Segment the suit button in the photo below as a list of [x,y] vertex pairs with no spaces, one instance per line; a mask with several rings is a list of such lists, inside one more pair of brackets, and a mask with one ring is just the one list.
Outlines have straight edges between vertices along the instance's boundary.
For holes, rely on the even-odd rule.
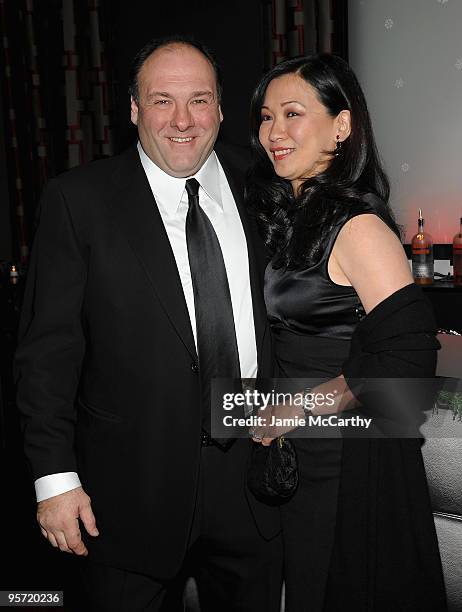
[[191,371],[195,373],[198,373],[199,369],[198,364],[194,362],[191,365]]

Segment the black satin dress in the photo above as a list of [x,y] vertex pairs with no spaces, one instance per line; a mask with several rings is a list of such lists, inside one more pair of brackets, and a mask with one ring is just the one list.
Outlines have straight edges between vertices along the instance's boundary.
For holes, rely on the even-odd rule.
[[[347,221],[357,215],[372,212],[366,205],[353,205],[340,220],[331,235],[321,260],[314,266],[301,271],[274,269],[270,261],[265,272],[265,300],[273,336],[277,367],[276,376],[280,378],[312,378],[321,381],[339,376],[349,353],[351,337],[357,324],[364,314],[359,298],[352,286],[342,286],[333,282],[328,275],[328,260],[339,231]],[[334,536],[342,454],[342,440],[338,437],[330,439],[294,439],[299,463],[299,486],[293,498],[281,507],[285,555],[286,612],[317,612],[322,610]]]

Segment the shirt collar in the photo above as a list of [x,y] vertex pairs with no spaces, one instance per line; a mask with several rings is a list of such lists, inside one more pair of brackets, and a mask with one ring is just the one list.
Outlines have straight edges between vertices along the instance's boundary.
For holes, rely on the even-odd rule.
[[195,176],[202,188],[206,193],[218,206],[222,211],[223,208],[219,176],[219,163],[216,154],[213,150],[209,157]]
[[[185,189],[186,178],[179,178],[170,176],[152,161],[144,151],[139,141],[137,147],[141,162],[146,174],[150,186],[159,206],[170,216],[174,216],[177,212],[181,202]],[[188,178],[196,178],[207,195],[214,201],[221,211],[223,210],[219,178],[219,166],[217,156],[213,150],[206,161],[197,173]]]

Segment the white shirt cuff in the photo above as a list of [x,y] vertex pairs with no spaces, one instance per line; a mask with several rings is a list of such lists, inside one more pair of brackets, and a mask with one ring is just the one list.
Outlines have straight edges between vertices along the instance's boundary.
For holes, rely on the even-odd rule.
[[77,472],[65,472],[63,473],[59,473],[47,475],[36,480],[35,483],[35,489],[37,502],[39,502],[49,498],[66,492],[81,486],[81,485]]

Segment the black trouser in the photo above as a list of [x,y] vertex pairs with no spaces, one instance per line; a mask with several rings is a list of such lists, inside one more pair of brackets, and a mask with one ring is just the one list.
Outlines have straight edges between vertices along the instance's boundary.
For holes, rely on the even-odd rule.
[[259,535],[244,493],[245,454],[243,446],[248,441],[239,439],[226,453],[214,446],[203,447],[202,452],[200,484],[188,551],[181,573],[170,583],[161,583],[150,577],[84,561],[84,585],[91,601],[88,608],[100,612],[136,612],[140,610],[178,612],[182,610],[182,594],[185,578],[190,574],[196,578],[202,612],[279,612],[282,575],[282,545],[280,536],[268,542]]

